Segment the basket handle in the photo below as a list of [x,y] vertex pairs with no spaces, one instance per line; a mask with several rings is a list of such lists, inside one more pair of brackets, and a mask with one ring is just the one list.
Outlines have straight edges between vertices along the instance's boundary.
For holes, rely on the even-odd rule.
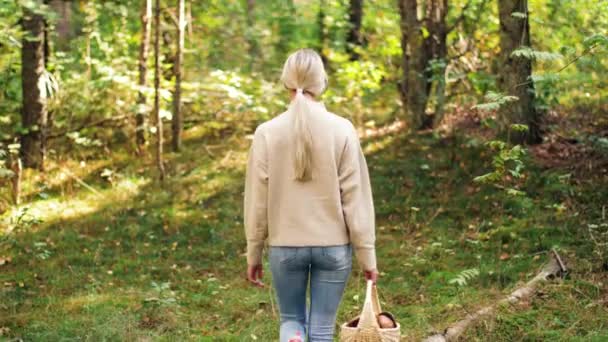
[[358,326],[358,327],[363,328],[370,327],[379,328],[378,322],[376,317],[381,311],[376,285],[370,280],[367,281],[366,295]]

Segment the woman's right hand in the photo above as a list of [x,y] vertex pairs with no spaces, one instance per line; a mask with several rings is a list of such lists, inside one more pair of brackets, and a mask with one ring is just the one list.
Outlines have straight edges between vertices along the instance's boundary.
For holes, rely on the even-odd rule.
[[373,283],[376,284],[379,273],[378,272],[375,268],[374,270],[364,272],[366,281],[367,280],[372,280]]
[[264,285],[261,280],[263,277],[263,266],[260,264],[256,265],[248,265],[247,270],[247,280],[252,284],[258,287],[264,287]]

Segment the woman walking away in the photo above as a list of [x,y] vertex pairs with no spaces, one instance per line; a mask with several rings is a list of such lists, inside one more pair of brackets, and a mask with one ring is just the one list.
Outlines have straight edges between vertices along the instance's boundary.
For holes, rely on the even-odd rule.
[[[374,209],[367,165],[360,144],[356,129],[350,121],[328,111],[318,98],[327,87],[327,78],[320,55],[310,49],[301,49],[290,55],[284,65],[281,80],[292,98],[287,111],[256,127],[249,154],[246,175],[244,201],[244,221],[247,243],[248,281],[262,287],[262,249],[267,239],[269,247],[268,252],[273,285],[277,294],[280,311],[280,342],[314,341],[333,341],[336,313],[352,268],[352,249],[366,277],[375,282],[378,274],[376,267]],[[306,307],[306,294],[310,280],[310,306]]]

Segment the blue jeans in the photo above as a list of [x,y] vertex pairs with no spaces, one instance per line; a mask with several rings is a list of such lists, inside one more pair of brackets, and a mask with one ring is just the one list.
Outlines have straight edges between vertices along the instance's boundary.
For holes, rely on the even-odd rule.
[[[316,247],[285,247],[271,246],[269,250],[269,258],[274,287],[277,294],[280,313],[280,342],[286,342],[298,335],[306,342],[306,335],[310,342],[325,341],[333,341],[333,336],[337,309],[341,299],[352,268],[352,249],[351,244],[338,246]],[[306,306],[306,295],[310,279],[310,307]]]

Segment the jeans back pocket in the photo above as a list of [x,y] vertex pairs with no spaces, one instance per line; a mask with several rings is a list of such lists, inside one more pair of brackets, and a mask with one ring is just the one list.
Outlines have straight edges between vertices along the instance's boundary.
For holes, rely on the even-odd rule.
[[323,247],[322,254],[328,259],[335,263],[342,263],[350,259],[352,255],[351,247],[350,243],[346,245],[338,246],[331,246]]
[[271,247],[271,257],[276,260],[280,262],[280,264],[288,264],[292,262],[297,258],[298,254],[298,247]]

